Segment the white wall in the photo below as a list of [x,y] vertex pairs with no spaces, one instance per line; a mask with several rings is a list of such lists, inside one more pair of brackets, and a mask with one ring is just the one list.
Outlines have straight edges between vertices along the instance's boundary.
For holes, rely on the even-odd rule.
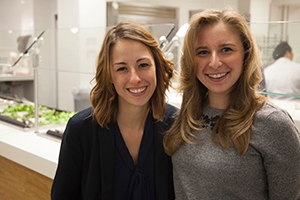
[[[7,61],[7,54],[11,51],[17,51],[17,43],[16,39],[21,35],[27,35],[32,34],[32,30],[34,29],[33,24],[33,0],[28,0],[21,4],[20,1],[1,0],[0,3],[0,49],[0,53],[1,61]],[[5,53],[5,55],[1,53]],[[6,56],[6,58],[3,57]]]
[[298,23],[290,23],[287,28],[288,37],[288,41],[291,46],[293,50],[294,56],[293,60],[299,63],[300,63],[300,40],[299,36],[300,30],[300,5],[290,5],[288,11],[289,9],[288,16],[288,21],[298,21]]
[[158,6],[165,6],[178,7],[179,9],[179,26],[180,26],[187,22],[189,18],[189,11],[194,10],[200,10],[208,8],[215,8],[220,9],[224,7],[229,5],[237,9],[238,9],[239,5],[239,0],[226,0],[222,1],[216,0],[162,0],[133,0],[119,0],[119,2],[131,2],[146,3]]
[[24,1],[16,0],[1,0],[0,5],[0,17],[1,21],[0,26],[0,30],[22,30],[22,29],[26,30],[30,29],[31,31],[34,27],[33,26],[33,0],[22,0]]
[[[95,69],[95,61],[103,36],[107,30],[105,29],[106,23],[106,1],[92,0],[80,0],[76,1],[72,0],[63,0],[58,2],[58,41],[57,45],[58,57],[58,82],[59,86],[58,91],[58,108],[65,110],[74,110],[74,99],[73,90],[89,90],[91,86],[90,82],[93,77]],[[75,27],[79,28],[77,33],[71,33],[70,29]]]
[[[269,21],[270,9],[270,4],[271,0],[251,0],[250,6],[250,10],[251,16],[250,18],[251,24],[255,23],[267,22]],[[251,29],[253,33],[253,34],[260,35],[264,35],[268,33],[268,27],[263,25],[264,26],[252,26]]]
[[49,106],[55,108],[56,106],[56,75],[55,70],[56,62],[55,39],[55,19],[57,4],[56,6],[56,1],[44,0],[33,0],[33,14],[34,30],[35,28],[34,35],[36,37],[44,30],[46,31],[43,36],[44,39],[40,47],[40,55],[38,70],[38,94],[39,104]]

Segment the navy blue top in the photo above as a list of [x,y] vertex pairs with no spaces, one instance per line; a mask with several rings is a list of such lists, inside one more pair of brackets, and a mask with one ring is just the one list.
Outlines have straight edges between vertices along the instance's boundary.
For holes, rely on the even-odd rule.
[[153,126],[154,120],[152,116],[151,112],[149,112],[146,122],[142,139],[139,152],[137,165],[135,166],[132,158],[127,148],[122,136],[119,128],[117,122],[115,124],[116,153],[115,167],[114,196],[113,200],[154,200],[156,195],[155,194],[155,178],[154,170],[155,166],[154,151],[154,141]]
[[[112,200],[115,193],[120,192],[121,186],[128,187],[120,184],[115,185],[115,181],[122,181],[121,178],[115,178],[115,172],[117,151],[116,138],[116,126],[114,120],[107,124],[108,127],[101,127],[97,122],[93,116],[92,108],[91,107],[76,113],[68,122],[63,136],[57,169],[53,182],[51,190],[51,200],[75,200],[79,199],[90,200]],[[153,128],[154,148],[154,166],[155,196],[156,200],[175,200],[172,167],[171,157],[166,154],[163,147],[163,142],[164,132],[170,128],[174,121],[174,117],[178,109],[167,103],[165,113],[161,122],[154,119],[152,124]],[[144,139],[141,147],[145,149],[144,141],[148,141],[148,139]],[[118,161],[123,160],[120,155]],[[153,166],[150,160],[149,164]],[[149,181],[150,184],[154,181]]]

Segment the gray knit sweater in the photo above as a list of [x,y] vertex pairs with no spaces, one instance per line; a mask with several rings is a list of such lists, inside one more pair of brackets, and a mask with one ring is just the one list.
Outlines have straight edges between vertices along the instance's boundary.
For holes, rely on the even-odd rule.
[[262,109],[257,112],[253,124],[253,129],[249,148],[245,155],[238,155],[234,148],[226,149],[211,142],[211,129],[214,124],[223,111],[215,108],[205,107],[203,114],[207,120],[207,125],[205,129],[201,131],[195,132],[198,138],[196,145],[184,143],[173,156],[174,179],[176,200],[233,200],[237,199],[246,200],[263,200],[267,199],[276,200],[293,200],[300,199],[300,143],[299,134],[293,122],[287,113],[279,108],[267,103]]

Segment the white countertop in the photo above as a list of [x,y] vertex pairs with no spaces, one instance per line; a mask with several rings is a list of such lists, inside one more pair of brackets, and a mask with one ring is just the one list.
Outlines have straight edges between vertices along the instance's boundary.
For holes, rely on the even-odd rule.
[[45,129],[45,133],[37,133],[33,130],[23,130],[23,129],[5,122],[0,122],[0,155],[9,159],[32,170],[44,175],[52,179],[54,178],[55,173],[57,165],[60,146],[61,140],[57,138],[47,135]]
[[33,75],[20,75],[4,74],[0,74],[0,82],[9,81],[33,81],[34,79]]

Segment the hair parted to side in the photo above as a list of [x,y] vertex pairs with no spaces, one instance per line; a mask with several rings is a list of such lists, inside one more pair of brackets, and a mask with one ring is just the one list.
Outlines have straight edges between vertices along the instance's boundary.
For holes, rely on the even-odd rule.
[[[258,86],[262,79],[260,53],[258,47],[246,21],[242,15],[232,8],[226,8],[222,10],[208,9],[202,12],[198,13],[191,17],[190,22],[190,26],[184,39],[183,52],[180,62],[181,67],[180,80],[180,90],[183,95],[181,107],[178,118],[174,124],[164,137],[164,144],[165,150],[168,155],[173,155],[179,146],[184,142],[192,144],[195,136],[192,131],[200,130],[204,122],[200,118],[203,108],[204,101],[207,93],[207,88],[196,78],[195,57],[195,42],[199,32],[203,26],[215,24],[221,22],[238,32],[244,48],[244,61],[242,74],[234,86],[230,99],[230,103],[220,119],[219,119],[212,132],[212,139],[215,143],[219,143],[225,148],[235,146],[239,154],[244,154],[248,149],[250,138],[250,134],[253,118],[257,110],[266,100],[265,96],[258,94]],[[215,133],[218,129],[218,134]]]
[[111,65],[110,60],[112,47],[120,40],[132,40],[140,42],[148,48],[154,57],[156,69],[157,86],[150,100],[150,108],[155,119],[161,120],[165,112],[166,95],[166,91],[171,85],[171,79],[173,75],[173,71],[174,65],[172,61],[167,59],[162,51],[159,47],[158,41],[153,36],[146,28],[139,24],[132,21],[122,21],[115,26],[108,30],[104,39],[98,56],[95,75],[93,79],[95,84],[90,93],[90,100],[93,112],[92,114],[101,127],[107,127],[108,123],[113,120],[116,120],[118,109],[118,95],[112,83],[111,73],[110,71]]

